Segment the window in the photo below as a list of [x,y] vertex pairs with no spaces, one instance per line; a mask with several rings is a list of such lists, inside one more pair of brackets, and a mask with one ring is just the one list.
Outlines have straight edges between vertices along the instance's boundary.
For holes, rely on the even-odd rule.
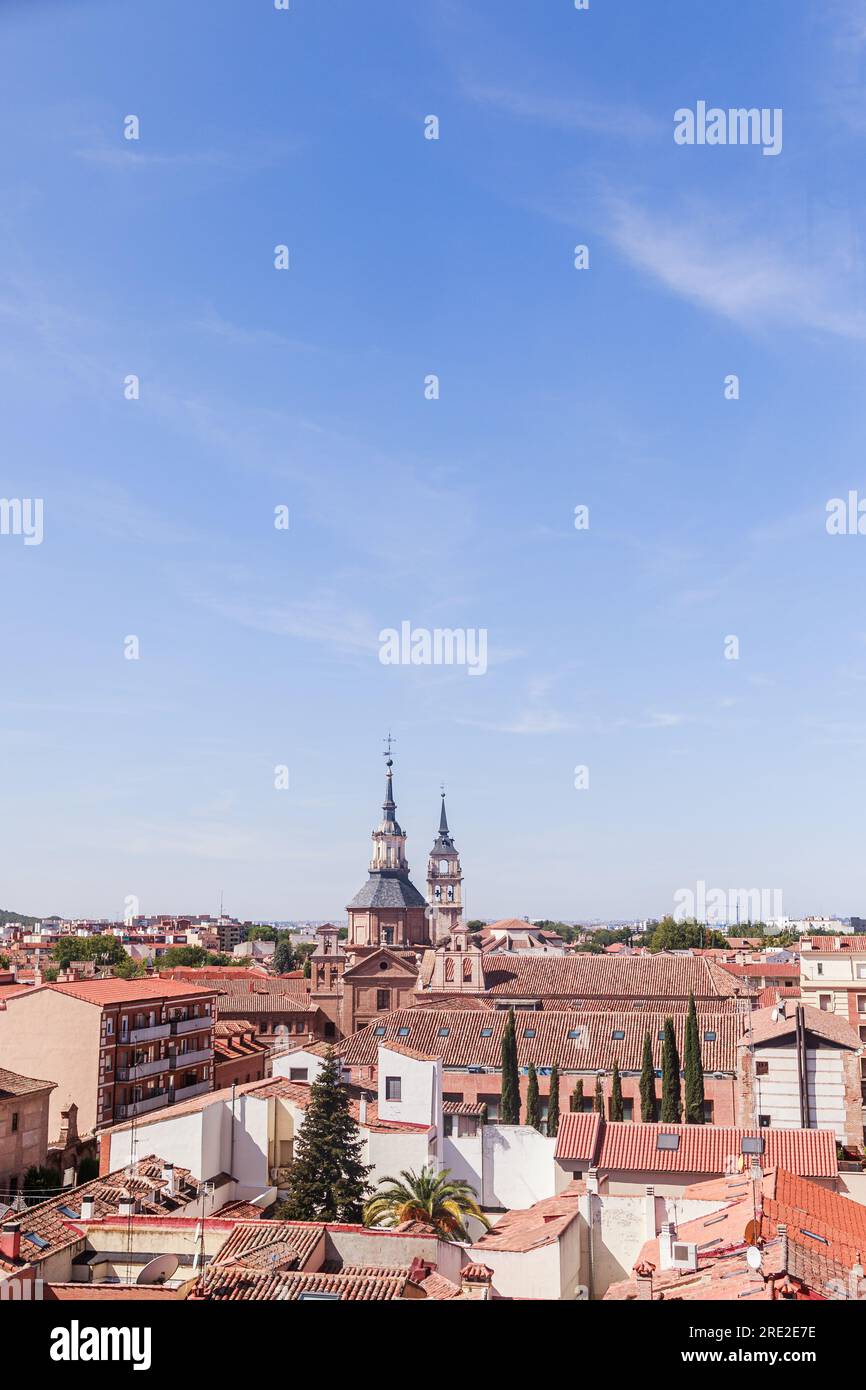
[[768,1075],[769,1069],[768,1061],[763,1061],[757,1060],[755,1067],[756,1075],[760,1076],[764,1076]]
[[290,1069],[289,1079],[293,1082],[306,1082],[308,1078],[308,1068],[304,1067],[294,1067]]
[[679,1149],[680,1137],[678,1134],[672,1134],[662,1133],[657,1136],[657,1151],[675,1151]]
[[483,1038],[491,1037],[493,1034],[493,1029],[489,1027],[481,1028],[480,1035]]
[[751,1137],[747,1136],[742,1139],[741,1150],[743,1154],[759,1155],[764,1153],[765,1143],[764,1139],[760,1137]]
[[717,1035],[715,1031],[711,1030],[705,1030],[703,1036],[704,1042],[715,1042]]
[[498,1122],[500,1102],[500,1096],[497,1094],[479,1094],[478,1101],[486,1106],[488,1123],[494,1124]]
[[438,1037],[448,1037],[450,1030],[448,1027],[443,1027],[438,1030]]
[[634,1104],[633,1100],[624,1098],[622,1103],[623,1107],[623,1121],[630,1123],[634,1121]]
[[860,1015],[866,1013],[866,996],[858,995],[857,998],[857,1010]]
[[386,1030],[384,1026],[377,1026],[374,1031],[374,1036],[381,1037],[385,1036]]
[[401,1077],[386,1077],[385,1081],[386,1101],[393,1102],[401,1102]]
[[580,1034],[580,1029],[573,1029],[568,1031],[567,1036],[570,1039],[575,1039],[579,1038]]
[[13,1112],[11,1118],[11,1132],[14,1133],[18,1132],[19,1126],[19,1112]]
[[816,965],[816,975],[820,976],[823,975],[823,963],[819,961]]
[[386,989],[377,989],[376,994],[376,1006],[378,1011],[388,1011],[390,1008],[390,990]]
[[532,1039],[536,1037],[536,1029],[525,1028],[523,1035],[525,1039]]
[[712,1100],[705,1099],[703,1103],[703,1107],[704,1123],[710,1125],[714,1123],[714,1104]]
[[819,994],[819,1008],[823,1011],[831,1011],[832,996],[829,994]]
[[398,1037],[404,1037],[408,1036],[410,1031],[408,1026],[398,1028]]
[[623,1040],[625,1037],[625,1032],[622,1030],[613,1030],[611,1036],[613,1040]]
[[771,1115],[761,1114],[759,1117],[759,1128],[769,1128],[771,1123]]
[[657,1041],[664,1041],[664,1030],[662,1029],[657,1032]]

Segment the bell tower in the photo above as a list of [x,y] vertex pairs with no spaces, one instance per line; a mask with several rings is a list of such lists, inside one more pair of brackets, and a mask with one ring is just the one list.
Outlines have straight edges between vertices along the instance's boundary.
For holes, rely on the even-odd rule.
[[431,918],[430,935],[435,946],[450,939],[462,916],[462,871],[459,854],[449,830],[445,804],[445,792],[443,787],[441,794],[441,805],[439,831],[428,858],[427,895]]

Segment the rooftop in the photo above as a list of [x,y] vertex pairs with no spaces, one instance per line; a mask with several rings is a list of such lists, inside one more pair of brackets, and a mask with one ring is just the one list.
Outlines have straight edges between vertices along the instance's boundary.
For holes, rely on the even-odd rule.
[[524,1252],[556,1242],[579,1215],[579,1192],[567,1189],[560,1194],[538,1202],[528,1209],[508,1211],[500,1218],[492,1229],[474,1242],[472,1248],[480,1260],[493,1251]]

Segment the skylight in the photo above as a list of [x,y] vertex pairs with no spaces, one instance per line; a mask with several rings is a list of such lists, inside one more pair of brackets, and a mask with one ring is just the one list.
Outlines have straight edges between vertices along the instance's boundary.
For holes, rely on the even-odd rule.
[[675,1151],[679,1149],[680,1137],[678,1134],[661,1133],[657,1137],[657,1150],[666,1150]]
[[485,1037],[491,1037],[493,1034],[493,1029],[489,1027],[485,1027],[481,1029],[480,1036],[484,1038]]
[[759,1137],[743,1137],[741,1149],[743,1154],[763,1154],[765,1150],[765,1142],[763,1138]]

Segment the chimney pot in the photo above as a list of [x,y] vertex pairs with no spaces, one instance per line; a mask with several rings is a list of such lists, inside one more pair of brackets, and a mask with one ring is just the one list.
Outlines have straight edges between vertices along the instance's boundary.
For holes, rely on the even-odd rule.
[[0,1230],[0,1253],[8,1260],[17,1261],[20,1257],[20,1243],[21,1237],[20,1226],[17,1221],[7,1219]]

